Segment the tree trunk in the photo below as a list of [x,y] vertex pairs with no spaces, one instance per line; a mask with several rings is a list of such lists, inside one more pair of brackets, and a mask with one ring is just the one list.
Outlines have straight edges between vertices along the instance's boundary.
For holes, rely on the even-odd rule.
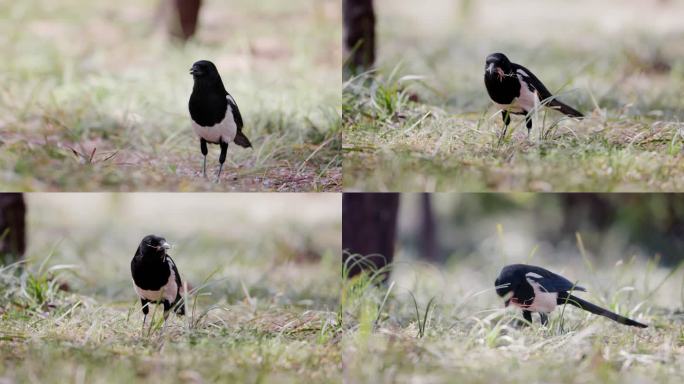
[[[396,234],[397,218],[399,202],[399,195],[395,193],[344,193],[342,212],[343,216],[342,233],[343,257],[343,265],[348,266],[347,277],[356,276],[365,270],[371,272],[382,268],[390,264],[393,259]],[[367,256],[366,260],[370,265],[352,262],[359,259],[349,259],[355,255]],[[388,274],[384,273],[383,281],[387,278]]]
[[20,260],[23,256],[26,247],[25,230],[25,220],[26,208],[22,194],[18,193],[0,193],[0,264],[8,264]]
[[187,41],[195,34],[198,22],[199,12],[201,4],[201,0],[160,0],[164,3],[161,4],[162,12],[165,16],[168,33],[172,36],[182,41]]
[[376,21],[373,6],[373,0],[343,0],[344,43],[346,62],[344,72],[346,76],[366,70],[372,67],[375,61],[375,25]]
[[439,263],[443,262],[437,246],[436,233],[436,224],[433,212],[432,205],[431,194],[427,193],[423,193],[421,196],[421,222],[419,244],[421,257],[433,263]]

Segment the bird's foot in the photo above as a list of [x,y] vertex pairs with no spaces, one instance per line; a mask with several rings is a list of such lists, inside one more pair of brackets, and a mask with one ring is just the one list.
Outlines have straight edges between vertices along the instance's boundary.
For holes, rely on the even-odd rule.
[[216,181],[214,182],[218,183],[220,182],[220,178],[222,170],[223,164],[220,164],[219,170],[216,177]]
[[203,168],[202,166],[203,172],[203,177],[205,178],[207,177],[206,172],[206,156],[204,156],[203,163]]

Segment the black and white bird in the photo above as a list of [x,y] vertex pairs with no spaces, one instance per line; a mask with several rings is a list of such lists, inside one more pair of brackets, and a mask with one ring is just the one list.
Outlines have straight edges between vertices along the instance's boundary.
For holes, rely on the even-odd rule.
[[542,104],[548,107],[559,111],[567,116],[579,118],[583,117],[582,113],[556,99],[538,78],[529,70],[521,65],[511,62],[503,53],[493,53],[486,58],[484,81],[488,94],[493,101],[501,110],[504,126],[503,137],[505,136],[507,128],[510,123],[510,114],[525,115],[526,126],[528,130],[528,136],[532,126],[532,113],[536,105]]
[[206,157],[208,152],[207,143],[220,145],[221,150],[219,160],[220,164],[216,181],[219,182],[228,147],[228,143],[232,142],[245,148],[252,147],[251,143],[242,131],[243,125],[243,120],[235,100],[226,90],[216,66],[210,61],[202,60],[194,63],[189,71],[195,81],[189,101],[189,109],[193,129],[200,139],[201,151],[204,157],[203,168],[203,176],[206,177]]
[[154,304],[162,304],[164,309],[164,320],[172,308],[177,315],[185,315],[185,309],[181,299],[182,286],[181,277],[175,263],[166,252],[170,247],[169,243],[162,237],[154,235],[148,235],[141,241],[131,262],[131,271],[135,289],[141,301],[143,315],[143,329],[149,310],[149,305]]
[[504,267],[495,281],[496,293],[505,300],[505,306],[513,305],[522,309],[523,318],[531,323],[532,321],[531,312],[539,312],[542,325],[547,325],[548,319],[547,314],[551,312],[559,305],[569,304],[597,315],[603,316],[625,325],[646,328],[646,325],[612,312],[572,295],[571,291],[587,291],[582,287],[574,284],[565,278],[540,267],[521,264],[512,264]]

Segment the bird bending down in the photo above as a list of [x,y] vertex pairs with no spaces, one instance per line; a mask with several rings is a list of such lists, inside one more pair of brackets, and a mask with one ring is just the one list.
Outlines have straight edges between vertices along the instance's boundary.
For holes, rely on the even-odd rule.
[[182,300],[181,293],[182,281],[175,263],[166,252],[170,247],[169,243],[162,237],[148,234],[140,243],[131,262],[131,271],[135,289],[141,301],[143,315],[143,330],[145,325],[147,315],[151,304],[162,304],[164,308],[164,321],[172,308],[177,315],[185,315],[185,309]]
[[242,131],[243,125],[243,120],[235,100],[226,90],[217,69],[213,63],[209,61],[203,60],[195,62],[190,70],[194,80],[194,85],[189,101],[189,110],[194,132],[199,136],[201,151],[204,157],[203,166],[203,176],[206,177],[206,157],[208,152],[207,143],[220,145],[221,151],[219,159],[220,165],[215,182],[219,182],[229,143],[233,142],[241,147],[248,148],[252,146],[249,140]]
[[545,106],[559,111],[567,116],[579,118],[583,117],[582,113],[556,99],[538,78],[529,70],[521,65],[511,62],[503,53],[493,53],[486,58],[484,80],[487,91],[491,99],[501,110],[504,125],[503,138],[510,123],[510,114],[524,115],[528,132],[528,137],[532,126],[532,113],[537,103],[545,103]]
[[587,291],[583,287],[575,285],[565,278],[540,267],[521,264],[515,264],[504,267],[495,281],[496,293],[505,300],[505,306],[513,305],[522,309],[523,317],[527,322],[532,323],[531,312],[538,312],[543,325],[547,325],[548,319],[547,314],[551,312],[559,305],[569,304],[597,315],[603,316],[622,324],[643,328],[648,327],[646,325],[622,316],[572,295],[571,291]]

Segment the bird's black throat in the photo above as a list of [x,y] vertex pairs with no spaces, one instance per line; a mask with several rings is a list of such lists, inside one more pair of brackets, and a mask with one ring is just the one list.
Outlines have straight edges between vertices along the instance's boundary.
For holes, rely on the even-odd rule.
[[189,102],[189,109],[192,120],[201,126],[208,127],[221,122],[225,117],[228,106],[227,93],[219,75],[215,74],[214,76],[205,76],[195,77],[193,89]]
[[131,270],[133,279],[135,283],[139,288],[147,290],[159,290],[167,283],[170,275],[170,270],[166,259],[165,252],[161,251],[157,251],[152,254],[152,250],[141,251],[140,247],[131,263]]
[[495,72],[491,73],[485,72],[484,80],[487,91],[491,99],[498,104],[505,104],[503,105],[511,104],[515,98],[519,97],[521,84],[519,80],[515,74],[512,75],[507,73],[500,79],[499,74]]

